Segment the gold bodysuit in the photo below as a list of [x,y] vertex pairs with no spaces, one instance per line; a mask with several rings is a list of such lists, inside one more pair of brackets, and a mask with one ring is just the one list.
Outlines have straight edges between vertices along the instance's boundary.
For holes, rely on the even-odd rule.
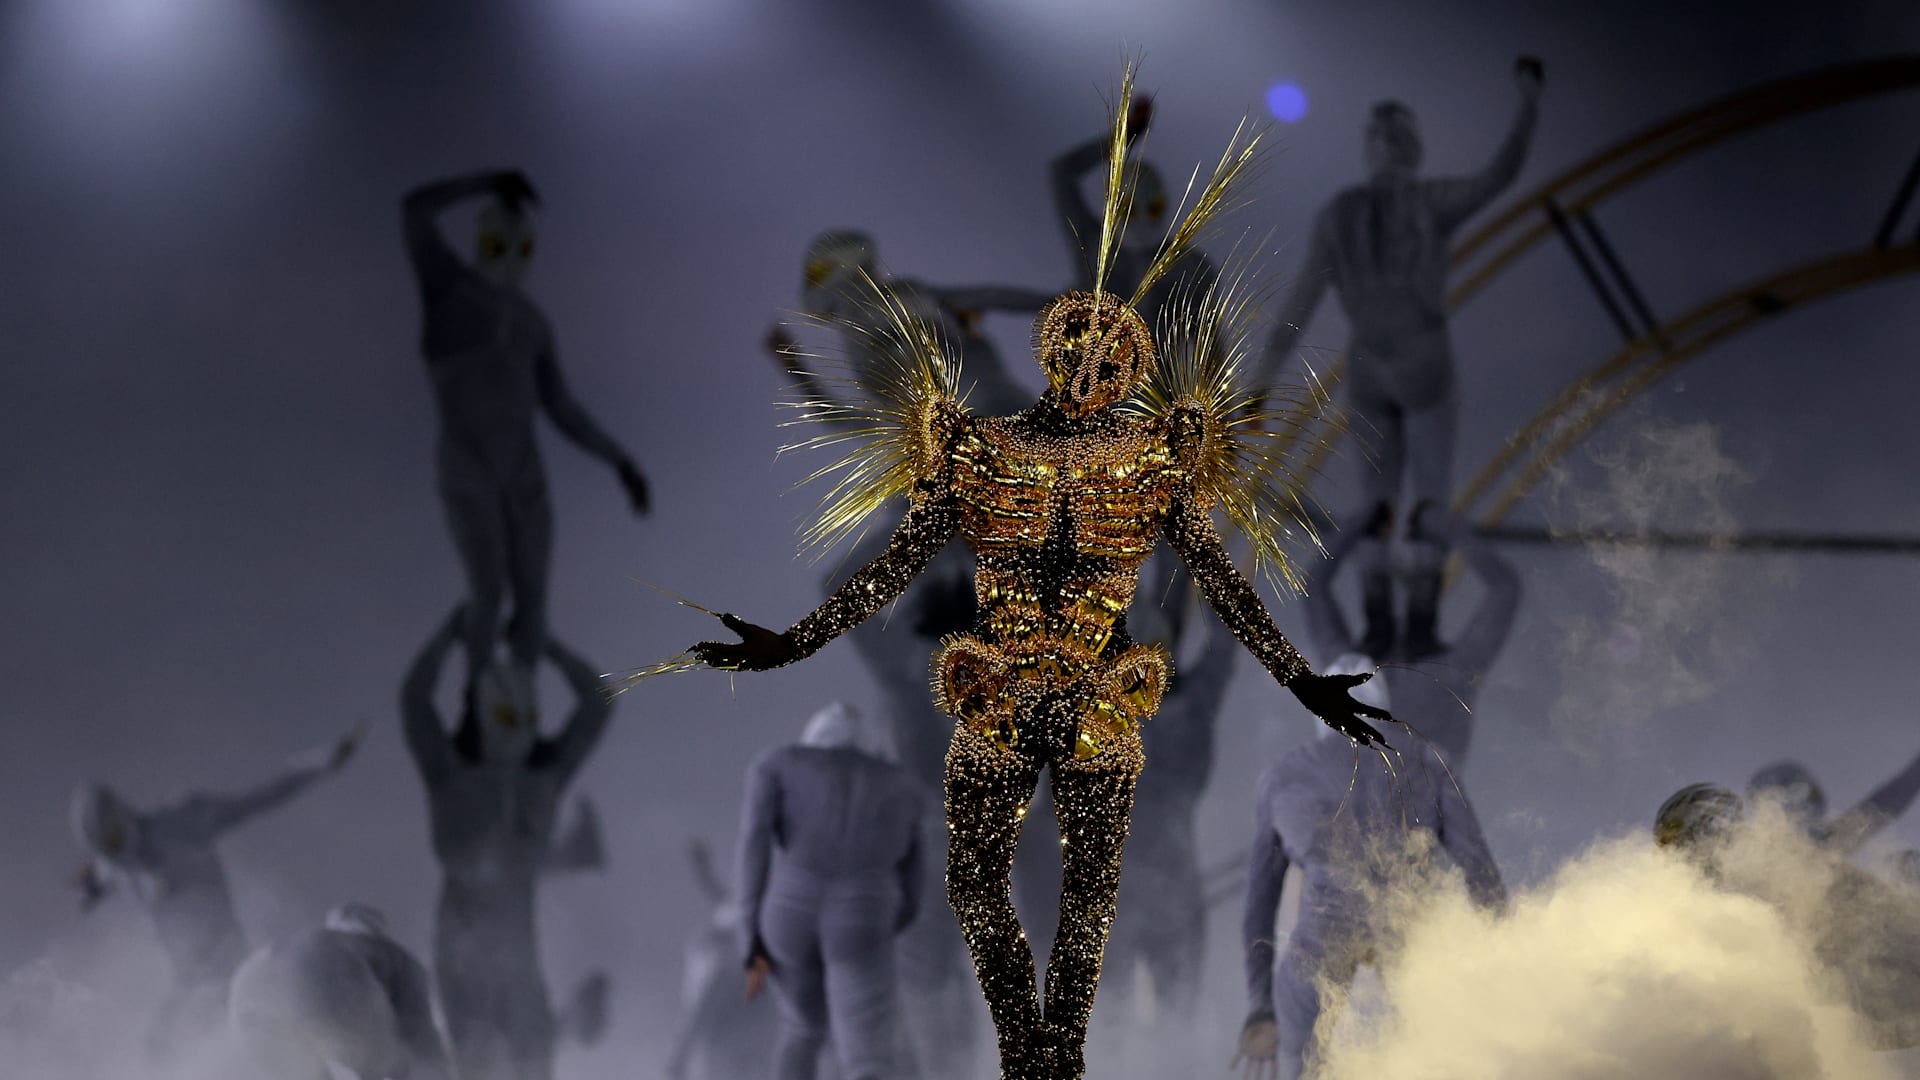
[[[1155,351],[1142,319],[1117,296],[1070,292],[1040,316],[1037,350],[1054,386],[1034,407],[1008,418],[973,418],[946,399],[919,408],[904,444],[913,478],[908,509],[887,550],[785,634],[797,660],[869,617],[898,594],[957,532],[975,552],[977,617],[971,632],[949,636],[933,662],[933,693],[957,723],[947,760],[948,890],[999,1033],[1004,1076],[1077,1076],[1106,936],[1112,920],[1134,783],[1144,764],[1138,727],[1154,714],[1172,671],[1164,648],[1132,642],[1124,622],[1143,562],[1161,539],[1172,545],[1228,627],[1284,686],[1309,670],[1230,559],[1212,522],[1214,499],[1200,470],[1217,421],[1196,401],[1177,399],[1158,415],[1118,406],[1150,376]],[[1050,769],[1064,863],[1060,929],[1049,961],[1044,1002],[1036,998],[1034,961],[1014,911],[1009,881],[1015,843],[1041,768]]]
[[[1003,1077],[1029,1080],[1082,1076],[1084,1040],[1115,902],[1135,780],[1144,764],[1138,728],[1152,717],[1172,673],[1165,649],[1132,641],[1124,619],[1146,556],[1163,539],[1180,556],[1223,623],[1273,675],[1334,726],[1363,742],[1379,735],[1358,718],[1341,682],[1313,675],[1230,559],[1212,520],[1218,508],[1252,540],[1256,554],[1285,566],[1277,540],[1285,522],[1299,520],[1285,461],[1288,442],[1312,417],[1269,410],[1274,397],[1236,385],[1248,335],[1222,343],[1217,326],[1251,309],[1229,296],[1190,297],[1185,335],[1163,356],[1133,304],[1187,249],[1198,223],[1224,202],[1252,153],[1252,143],[1229,152],[1130,300],[1099,290],[1060,295],[1038,316],[1033,345],[1050,386],[1038,403],[1013,417],[975,418],[964,411],[955,351],[876,287],[875,311],[891,321],[899,366],[861,376],[867,405],[803,402],[814,418],[848,421],[872,434],[821,475],[839,472],[842,481],[810,535],[828,544],[848,536],[897,495],[908,507],[887,548],[784,634],[723,615],[742,643],[707,642],[637,677],[696,664],[731,670],[765,669],[801,660],[891,603],[957,533],[976,553],[977,620],[969,632],[948,637],[933,661],[933,693],[957,722],[947,757],[948,890],[998,1032]],[[1010,875],[1016,839],[1042,768],[1050,770],[1064,862],[1059,924],[1042,1000],[1035,992],[1035,964],[1011,900]],[[1100,267],[1116,234],[1129,78],[1116,117]]]

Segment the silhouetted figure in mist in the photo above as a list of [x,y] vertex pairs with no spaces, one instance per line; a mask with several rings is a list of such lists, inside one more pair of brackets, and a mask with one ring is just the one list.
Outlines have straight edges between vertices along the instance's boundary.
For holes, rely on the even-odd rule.
[[[1514,67],[1521,108],[1493,160],[1473,175],[1435,179],[1419,177],[1423,146],[1412,109],[1397,100],[1376,104],[1364,136],[1369,180],[1339,193],[1318,213],[1304,259],[1283,302],[1262,366],[1261,385],[1272,385],[1330,283],[1351,325],[1344,389],[1351,430],[1370,445],[1372,459],[1362,471],[1366,514],[1387,514],[1409,524],[1409,541],[1433,545],[1438,539],[1420,528],[1448,510],[1459,407],[1446,295],[1449,241],[1462,224],[1512,184],[1521,169],[1534,127],[1544,68],[1538,60],[1522,57]],[[1435,646],[1442,559],[1436,553],[1408,588],[1414,602],[1406,633],[1412,650]],[[1367,654],[1382,657],[1392,645],[1374,624],[1375,613],[1392,604],[1389,569],[1372,559],[1363,567],[1368,603]],[[1410,500],[1401,502],[1402,482],[1410,482]]]
[[[1768,828],[1767,819],[1729,789],[1709,783],[1688,784],[1666,800],[1654,816],[1654,842],[1683,856],[1717,888],[1763,901],[1779,911],[1789,930],[1809,945],[1813,959],[1837,975],[1866,1035],[1878,1050],[1902,1049],[1920,1045],[1920,899],[1899,880],[1890,882],[1849,863],[1844,854],[1806,834]],[[1792,826],[1805,826],[1789,817]]]
[[781,1009],[774,1073],[776,1080],[814,1080],[822,1048],[830,1038],[845,1080],[886,1080],[912,1074],[899,1019],[893,939],[916,918],[923,880],[921,829],[925,797],[919,785],[900,767],[873,753],[858,715],[837,701],[811,717],[799,742],[763,753],[749,769],[742,817],[737,880],[743,909],[740,942],[751,997],[770,975]]
[[[1436,846],[1462,871],[1475,902],[1491,908],[1504,904],[1505,890],[1477,816],[1459,786],[1456,772],[1468,749],[1474,719],[1469,711],[1512,626],[1521,591],[1514,569],[1459,519],[1449,519],[1437,530],[1461,551],[1486,593],[1452,645],[1423,646],[1421,664],[1388,663],[1355,694],[1378,694],[1407,727],[1401,751],[1382,759],[1325,736],[1284,756],[1260,778],[1242,937],[1250,1008],[1239,1049],[1252,1075],[1276,1068],[1279,1080],[1299,1077],[1312,1061],[1323,986],[1345,986],[1362,963],[1374,962],[1386,931],[1371,910],[1390,888],[1415,882],[1428,871],[1430,850]],[[1339,533],[1327,560],[1317,564],[1305,583],[1310,638],[1322,656],[1339,657],[1329,670],[1373,671],[1376,662],[1359,653],[1333,590],[1334,581],[1357,547],[1370,539],[1362,529]],[[1276,966],[1275,923],[1288,867],[1299,866],[1303,882],[1298,921]]]
[[161,1061],[177,1056],[195,1040],[219,1030],[224,1020],[228,980],[249,952],[217,847],[226,832],[288,802],[320,779],[338,772],[353,755],[360,733],[354,732],[267,782],[237,794],[193,793],[152,810],[136,809],[108,787],[91,783],[76,790],[71,801],[71,825],[87,860],[76,880],[83,910],[90,910],[117,887],[125,887],[150,917],[171,969],[171,986],[153,1022],[148,1041],[150,1054]]
[[1892,821],[1905,813],[1920,794],[1920,756],[1914,757],[1902,770],[1867,796],[1860,803],[1839,816],[1828,819],[1825,793],[1807,768],[1797,761],[1783,760],[1759,769],[1749,781],[1747,791],[1748,799],[1769,797],[1779,800],[1792,818],[1804,827],[1812,840],[1840,857],[1849,857]]
[[253,1076],[274,1080],[328,1080],[330,1063],[358,1080],[454,1080],[443,1036],[434,1023],[430,980],[426,969],[388,934],[383,914],[364,904],[348,903],[328,913],[324,925],[252,954],[233,977],[229,1006],[232,1023]]
[[[461,1080],[549,1080],[557,1029],[540,966],[535,931],[536,886],[541,874],[553,868],[554,833],[562,796],[604,733],[612,709],[594,667],[550,638],[544,650],[575,696],[573,712],[556,736],[541,736],[533,685],[516,663],[497,662],[484,668],[456,732],[447,732],[433,696],[450,649],[462,633],[466,609],[460,609],[435,633],[411,666],[400,695],[404,736],[426,790],[434,851],[443,872],[434,933],[434,972]],[[604,977],[589,978],[583,1001],[605,995]]]
[[[509,590],[514,611],[506,632],[514,661],[529,674],[537,664],[546,640],[546,598],[551,556],[552,512],[534,428],[534,414],[543,410],[569,440],[616,470],[636,513],[648,512],[647,484],[630,455],[596,423],[564,384],[547,318],[518,286],[533,255],[535,235],[529,210],[539,199],[523,173],[508,169],[428,183],[409,192],[403,202],[405,243],[420,287],[424,314],[422,344],[441,420],[436,458],[438,487],[469,584],[469,614],[463,633],[470,687],[491,660]],[[456,202],[486,197],[480,213],[475,258],[465,261],[444,241],[437,215]]]

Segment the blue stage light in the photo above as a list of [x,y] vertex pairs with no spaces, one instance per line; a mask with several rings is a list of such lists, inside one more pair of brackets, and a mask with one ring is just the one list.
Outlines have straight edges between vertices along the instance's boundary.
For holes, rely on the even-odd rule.
[[1270,86],[1266,94],[1266,105],[1272,116],[1283,123],[1294,123],[1304,119],[1308,112],[1308,99],[1305,91],[1295,84],[1282,81]]

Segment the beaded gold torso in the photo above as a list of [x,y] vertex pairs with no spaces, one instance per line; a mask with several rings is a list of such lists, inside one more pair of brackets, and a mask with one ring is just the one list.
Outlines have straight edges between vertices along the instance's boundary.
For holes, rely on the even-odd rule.
[[1015,416],[970,421],[958,432],[952,447],[951,495],[959,530],[977,554],[975,588],[979,611],[973,634],[951,637],[936,663],[935,686],[944,707],[1005,747],[1019,742],[1018,717],[1024,707],[1047,694],[1068,693],[1080,714],[1074,755],[1082,760],[1096,755],[1115,737],[1131,733],[1155,711],[1169,675],[1168,657],[1160,647],[1134,645],[1125,632],[1124,617],[1137,585],[1139,571],[1173,502],[1178,474],[1162,427],[1109,410],[1074,419],[1046,402]]
[[955,442],[953,492],[960,509],[960,531],[977,553],[976,597],[980,612],[978,628],[988,640],[1013,655],[1053,655],[1074,674],[1125,641],[1114,641],[1136,588],[1139,569],[1152,548],[1171,499],[1172,461],[1165,438],[1154,426],[1111,412],[1079,421],[1037,408],[1015,416],[974,421]]

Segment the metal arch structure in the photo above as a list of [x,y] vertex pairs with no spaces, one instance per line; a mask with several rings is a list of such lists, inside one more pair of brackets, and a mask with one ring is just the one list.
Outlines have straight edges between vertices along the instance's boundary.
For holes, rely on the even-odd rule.
[[[1598,425],[1653,384],[1712,347],[1783,312],[1883,279],[1920,272],[1920,243],[1866,250],[1811,263],[1736,289],[1654,328],[1566,387],[1503,447],[1455,498],[1454,510],[1466,514],[1505,476],[1511,476],[1493,495],[1480,520],[1483,526],[1495,526],[1559,461]],[[1537,446],[1539,450],[1521,466],[1522,455]]]
[[[1451,254],[1452,267],[1461,278],[1448,295],[1450,306],[1457,310],[1523,253],[1556,232],[1564,236],[1570,226],[1586,231],[1596,207],[1660,170],[1727,139],[1807,112],[1920,87],[1920,55],[1908,54],[1850,65],[1783,79],[1731,95],[1657,123],[1574,166],[1517,202],[1461,241]],[[1575,259],[1617,263],[1602,237],[1591,253],[1580,249]],[[1877,240],[1883,246],[1893,223],[1887,223]],[[1615,295],[1614,302],[1634,303],[1630,296]],[[1913,168],[1903,188],[1911,192]]]
[[[1548,540],[1545,532],[1494,529],[1510,509],[1569,451],[1618,409],[1689,360],[1780,313],[1878,281],[1920,271],[1920,235],[1896,244],[1895,236],[1920,184],[1920,152],[1913,158],[1870,244],[1863,249],[1799,266],[1732,290],[1668,321],[1657,318],[1593,216],[1597,207],[1660,170],[1734,136],[1808,112],[1920,87],[1920,54],[1905,54],[1791,77],[1755,87],[1668,118],[1592,156],[1516,202],[1457,244],[1450,259],[1458,280],[1449,294],[1449,307],[1456,312],[1521,255],[1557,234],[1625,341],[1620,350],[1564,388],[1472,478],[1455,499],[1454,512],[1466,515],[1497,486],[1479,526],[1509,540]],[[1741,542],[1739,537],[1663,537],[1678,545],[1719,549],[1761,547],[1829,547],[1839,550],[1920,550],[1920,542],[1859,542],[1842,537],[1827,545],[1812,537],[1773,538],[1766,544]],[[1337,425],[1325,432],[1307,472],[1312,476],[1342,432]],[[1582,542],[1663,542],[1595,533],[1581,537]],[[1326,380],[1338,382],[1338,368]]]

